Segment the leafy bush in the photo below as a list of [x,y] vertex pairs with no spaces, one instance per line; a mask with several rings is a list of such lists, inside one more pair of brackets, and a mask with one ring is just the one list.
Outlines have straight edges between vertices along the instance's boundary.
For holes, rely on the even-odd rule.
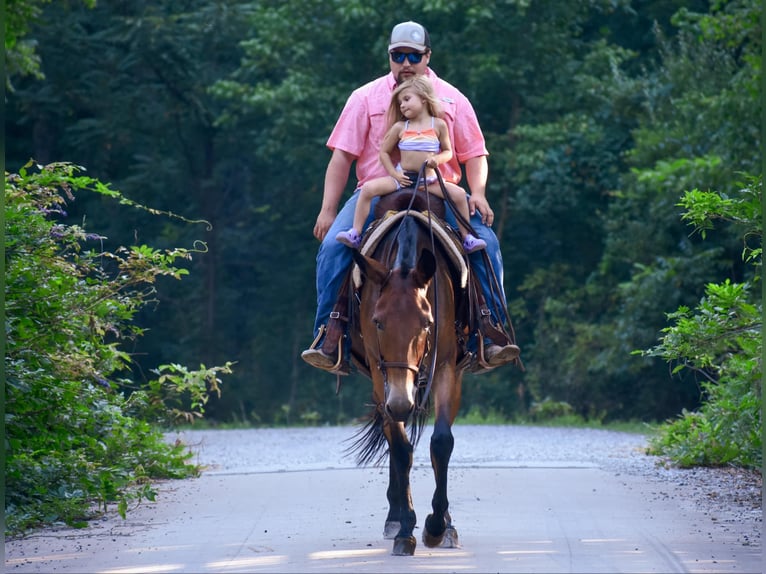
[[82,168],[62,163],[38,167],[30,163],[16,174],[5,174],[6,404],[6,529],[10,535],[41,524],[60,522],[83,526],[85,520],[114,502],[123,518],[130,503],[156,496],[149,479],[188,477],[198,472],[181,444],[168,445],[155,421],[177,419],[187,420],[201,415],[210,392],[220,392],[218,373],[229,373],[231,365],[191,372],[177,365],[163,365],[157,370],[158,378],[140,386],[133,382],[130,376],[131,357],[122,347],[142,334],[142,329],[131,321],[136,312],[152,300],[157,276],[180,278],[188,272],[175,262],[191,259],[192,251],[181,249],[158,251],[146,246],[120,247],[112,252],[85,246],[101,247],[106,238],[85,231],[81,226],[61,223],[76,191],[98,192],[129,205],[140,207],[99,181],[77,174]]
[[[676,365],[673,372],[689,369],[698,374],[704,401],[697,412],[683,411],[678,419],[664,424],[650,443],[651,453],[668,456],[682,466],[733,464],[749,468],[760,468],[762,460],[761,380],[762,376],[761,341],[762,304],[753,284],[759,280],[756,274],[751,282],[733,283],[727,280],[722,283],[707,285],[705,295],[694,310],[682,306],[668,317],[673,324],[663,330],[664,334],[659,345],[640,353],[646,356],[660,357]],[[683,218],[691,223],[702,233],[713,228],[713,221],[727,221],[737,225],[743,236],[743,260],[755,268],[762,267],[760,209],[762,181],[754,178],[743,188],[739,197],[729,198],[722,194],[694,190],[686,193],[681,203],[686,210]]]
[[529,409],[529,416],[532,421],[541,422],[564,418],[576,415],[571,405],[563,401],[555,401],[549,398],[539,402],[534,402]]

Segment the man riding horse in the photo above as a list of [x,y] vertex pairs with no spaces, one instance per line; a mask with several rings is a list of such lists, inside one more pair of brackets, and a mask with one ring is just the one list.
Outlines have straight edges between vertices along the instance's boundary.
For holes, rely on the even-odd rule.
[[[480,308],[477,327],[471,332],[468,344],[476,359],[468,368],[475,372],[482,372],[510,362],[519,363],[519,348],[503,325],[509,324],[502,278],[503,266],[498,240],[491,227],[495,216],[485,195],[488,169],[485,141],[474,110],[468,99],[452,85],[441,79],[429,68],[431,45],[428,33],[421,24],[404,21],[393,28],[389,45],[390,73],[359,88],[351,94],[326,145],[333,151],[326,171],[322,206],[314,227],[314,236],[322,242],[317,257],[317,310],[314,327],[314,342],[301,356],[306,362],[320,369],[339,374],[349,374],[350,368],[341,344],[347,333],[347,315],[343,309],[349,294],[342,289],[352,262],[351,250],[334,239],[338,233],[351,227],[360,187],[367,181],[387,175],[378,157],[382,136],[387,130],[386,113],[393,90],[403,81],[417,75],[425,75],[430,79],[443,110],[454,152],[452,160],[439,167],[445,181],[457,184],[461,179],[463,163],[470,192],[468,200],[472,227],[487,244],[486,250],[469,255],[472,270],[480,285]],[[338,208],[353,162],[356,162],[357,190],[338,213]],[[445,217],[454,228],[457,224],[454,213],[449,209]],[[372,221],[372,213],[365,226]]]

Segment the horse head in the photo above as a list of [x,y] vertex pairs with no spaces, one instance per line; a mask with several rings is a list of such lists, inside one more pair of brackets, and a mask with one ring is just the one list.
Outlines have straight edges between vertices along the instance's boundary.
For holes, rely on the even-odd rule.
[[433,253],[426,248],[419,251],[414,237],[405,233],[400,236],[398,249],[389,265],[354,251],[354,258],[365,280],[365,286],[361,301],[361,331],[370,368],[376,403],[384,405],[385,415],[397,422],[406,422],[414,410],[416,403],[418,373],[429,348],[434,317],[429,293],[429,285],[436,270],[436,261]]

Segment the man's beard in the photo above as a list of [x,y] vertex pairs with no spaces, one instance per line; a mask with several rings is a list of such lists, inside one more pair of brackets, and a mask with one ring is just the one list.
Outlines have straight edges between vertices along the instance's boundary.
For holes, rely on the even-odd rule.
[[403,73],[405,72],[400,72],[396,77],[396,84],[398,85],[400,84],[407,79],[411,78],[412,77],[417,76],[417,73],[411,71],[408,75],[404,76]]

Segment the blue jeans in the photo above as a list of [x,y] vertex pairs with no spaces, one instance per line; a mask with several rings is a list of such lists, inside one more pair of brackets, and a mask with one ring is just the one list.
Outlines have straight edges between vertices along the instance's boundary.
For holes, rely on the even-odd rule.
[[[359,194],[357,190],[343,206],[321,244],[316,258],[317,264],[316,279],[317,301],[317,311],[314,326],[314,337],[318,334],[320,326],[327,324],[342,283],[352,262],[351,248],[335,240],[336,234],[352,227],[355,208]],[[506,324],[506,302],[503,284],[503,263],[498,240],[493,230],[481,222],[481,215],[477,212],[470,221],[478,236],[487,242],[486,252],[498,277],[500,292],[490,288],[491,281],[481,253],[476,251],[468,256],[473,270],[478,276],[481,287],[494,321]],[[457,229],[456,218],[449,207],[447,207],[446,221]],[[379,198],[375,197],[372,201],[370,213],[364,225],[365,229],[373,219],[372,214]],[[502,316],[497,318],[495,308]]]

